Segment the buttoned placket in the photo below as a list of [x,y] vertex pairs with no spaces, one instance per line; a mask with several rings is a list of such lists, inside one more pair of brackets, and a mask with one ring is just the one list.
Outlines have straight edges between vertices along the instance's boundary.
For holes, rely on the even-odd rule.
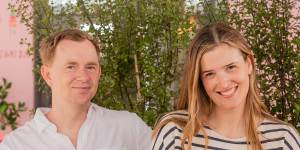
[[95,114],[94,109],[94,107],[92,103],[88,111],[86,119],[80,128],[78,133],[77,142],[77,150],[86,150],[88,145],[86,144],[89,136],[88,135],[90,128],[90,127],[94,120],[93,121],[94,112]]
[[49,126],[46,128],[44,132],[46,132],[48,134],[53,135],[50,137],[54,137],[59,140],[56,140],[61,142],[59,143],[55,143],[53,144],[57,144],[64,143],[62,144],[63,148],[65,148],[67,150],[76,150],[76,149],[69,138],[69,137],[63,134],[58,132],[57,129],[57,128],[53,123],[49,122]]
[[89,128],[88,126],[92,120],[93,113],[93,107],[91,106],[88,111],[87,117],[85,121],[83,123],[79,130],[77,138],[77,145],[75,148],[69,137],[57,131],[57,127],[44,116],[44,114],[40,114],[38,117],[40,122],[41,121],[45,126],[45,128],[41,130],[45,130],[48,134],[52,134],[55,137],[64,142],[61,143],[65,143],[64,146],[67,146],[67,150],[86,150],[86,146],[88,146],[85,144],[88,137],[88,132]]
[[91,112],[89,112],[86,119],[80,128],[78,133],[77,140],[77,149],[75,150],[86,150],[86,145],[87,147],[86,143],[88,138],[88,135],[89,131],[88,133],[90,122],[91,122],[91,118],[89,113],[93,113]]

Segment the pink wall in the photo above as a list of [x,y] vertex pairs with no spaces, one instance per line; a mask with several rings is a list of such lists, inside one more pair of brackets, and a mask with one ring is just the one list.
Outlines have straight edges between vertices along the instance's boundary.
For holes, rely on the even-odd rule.
[[[7,99],[10,102],[25,101],[28,109],[29,110],[33,108],[34,98],[34,85],[33,87],[34,80],[32,70],[33,62],[31,57],[27,55],[26,50],[27,46],[19,44],[21,38],[27,38],[31,42],[33,37],[26,30],[25,26],[20,23],[18,18],[16,18],[14,13],[10,12],[7,8],[10,0],[0,0],[0,84],[2,84],[2,78],[6,78],[8,81],[12,82],[12,87],[9,91]],[[29,111],[22,114],[19,123],[23,124],[27,120],[29,119]]]

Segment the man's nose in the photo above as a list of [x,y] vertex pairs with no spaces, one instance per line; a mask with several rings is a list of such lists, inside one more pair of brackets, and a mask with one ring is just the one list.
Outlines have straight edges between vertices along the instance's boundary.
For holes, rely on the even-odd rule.
[[84,69],[80,69],[77,73],[77,80],[84,82],[89,80],[89,77],[88,70]]

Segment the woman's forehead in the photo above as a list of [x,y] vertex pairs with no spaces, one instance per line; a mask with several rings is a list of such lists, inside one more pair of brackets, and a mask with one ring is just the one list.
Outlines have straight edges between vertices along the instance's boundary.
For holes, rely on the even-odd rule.
[[226,66],[227,65],[233,63],[239,62],[243,60],[243,56],[241,51],[237,48],[235,48],[224,44],[213,48],[213,49],[208,51],[204,54],[203,55],[200,64],[201,62],[201,70],[211,70]]

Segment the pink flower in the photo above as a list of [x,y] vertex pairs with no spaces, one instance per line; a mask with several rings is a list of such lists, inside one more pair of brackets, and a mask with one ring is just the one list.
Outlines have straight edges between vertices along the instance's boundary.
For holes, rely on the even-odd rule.
[[4,133],[0,132],[0,143],[4,138]]

